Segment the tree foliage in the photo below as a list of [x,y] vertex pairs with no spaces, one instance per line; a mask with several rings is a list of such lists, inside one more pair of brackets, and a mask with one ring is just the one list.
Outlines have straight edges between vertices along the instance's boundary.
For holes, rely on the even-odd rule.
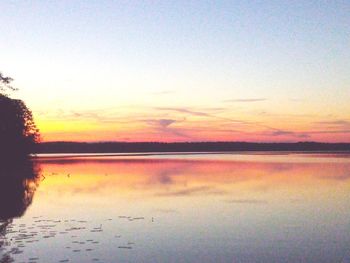
[[34,151],[34,146],[40,139],[39,131],[36,126],[31,112],[22,100],[14,99],[10,98],[5,92],[9,90],[16,90],[10,85],[12,80],[10,77],[4,77],[0,72],[0,155],[1,159],[12,157],[18,158],[19,157],[23,157]]
[[13,90],[17,90],[15,88],[11,86],[11,82],[14,80],[10,77],[5,77],[0,71],[0,93],[4,93],[8,90],[15,91]]

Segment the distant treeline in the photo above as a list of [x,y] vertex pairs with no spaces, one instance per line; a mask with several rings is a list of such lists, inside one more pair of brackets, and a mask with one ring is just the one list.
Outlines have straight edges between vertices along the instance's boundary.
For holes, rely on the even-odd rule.
[[350,143],[327,143],[309,142],[287,143],[262,143],[240,142],[187,142],[171,143],[149,142],[134,142],[130,143],[126,142],[102,142],[92,143],[70,142],[46,142],[37,145],[37,153],[125,153],[148,152],[217,152],[240,151],[301,151],[305,152],[310,151],[350,151]]

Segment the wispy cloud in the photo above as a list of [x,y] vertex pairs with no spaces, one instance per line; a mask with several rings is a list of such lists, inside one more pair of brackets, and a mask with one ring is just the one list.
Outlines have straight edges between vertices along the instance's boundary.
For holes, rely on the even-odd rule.
[[176,120],[172,119],[150,119],[145,121],[147,122],[147,123],[151,125],[157,126],[163,128],[165,128],[176,122]]
[[154,109],[158,110],[167,111],[171,111],[175,112],[184,113],[191,115],[198,116],[210,117],[210,114],[209,114],[205,112],[191,110],[187,108],[179,107],[157,107]]
[[102,123],[130,123],[130,119],[124,117],[116,112],[120,109],[116,108],[110,109],[111,108],[105,109],[83,110],[77,110],[63,109],[59,108],[49,113],[40,113],[40,116],[44,116],[46,119],[58,121],[57,120],[71,121],[82,120],[90,120]]
[[[310,137],[309,133],[303,132],[297,132],[275,128],[265,124],[253,121],[248,121],[240,120],[224,117],[219,116],[215,114],[215,110],[222,110],[222,108],[209,108],[207,111],[195,109],[191,109],[187,107],[158,107],[154,109],[165,111],[179,112],[182,113],[195,116],[208,117],[216,119],[225,121],[230,123],[236,127],[239,126],[241,129],[244,128],[248,129],[248,127],[257,127],[267,129],[267,131],[262,132],[261,135],[273,137],[281,136],[286,136],[305,139]],[[246,102],[251,101],[256,101],[267,100],[264,98],[257,98],[255,99],[240,99],[241,102],[246,101]],[[238,132],[245,133],[247,132],[240,131],[234,128],[226,131],[231,132]],[[226,126],[231,124],[225,123]],[[214,113],[210,112],[214,110]],[[219,131],[222,132],[222,129]]]
[[279,136],[290,135],[294,135],[295,133],[291,131],[280,130],[276,130],[268,133],[270,134],[268,135],[275,136]]
[[272,130],[262,133],[265,135],[274,137],[279,136],[290,136],[298,138],[308,138],[311,136],[307,133],[309,132],[297,132],[285,130],[275,129],[272,128]]
[[179,128],[170,127],[170,126],[178,121],[174,119],[149,119],[145,121],[148,124],[157,132],[162,134],[166,134],[167,136],[171,135],[172,136],[179,137],[181,138],[190,140],[193,139],[190,135],[187,134]]
[[350,133],[350,129],[348,130],[317,130],[309,131],[306,133],[311,134],[341,134]]
[[331,127],[348,128],[350,129],[350,122],[349,120],[345,120],[341,119],[342,120],[330,120],[314,122],[314,124],[321,126]]
[[216,113],[219,111],[222,111],[226,108],[221,107],[205,108],[199,110],[197,109],[191,109],[187,107],[158,107],[154,108],[154,109],[162,111],[177,112],[182,113],[193,116],[207,117],[211,118],[215,118],[215,119],[228,121],[234,123],[246,124],[250,125],[255,124],[250,122],[239,120],[223,117],[218,116],[214,113]]

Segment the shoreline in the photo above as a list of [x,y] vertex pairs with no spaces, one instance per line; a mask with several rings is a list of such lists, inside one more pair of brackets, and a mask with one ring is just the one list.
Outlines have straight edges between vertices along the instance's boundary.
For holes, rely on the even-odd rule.
[[35,154],[112,154],[133,154],[137,155],[142,154],[146,155],[159,154],[196,154],[215,153],[219,154],[243,152],[255,153],[258,152],[300,152],[304,153],[327,152],[350,152],[350,143],[331,143],[309,142],[281,143],[268,143],[246,142],[229,142],[180,142],[172,143],[150,142],[97,142],[93,143],[81,142],[45,142],[36,145]]
[[306,155],[321,154],[319,155],[335,154],[340,156],[343,155],[350,155],[350,151],[220,151],[222,152],[216,151],[211,152],[210,151],[206,152],[147,152],[133,153],[135,152],[128,153],[122,152],[100,153],[85,153],[81,152],[73,153],[43,153],[30,155],[32,159],[49,159],[74,158],[78,158],[82,157],[86,158],[93,157],[137,157],[160,156],[180,156],[203,155],[271,155],[300,155],[304,154]]

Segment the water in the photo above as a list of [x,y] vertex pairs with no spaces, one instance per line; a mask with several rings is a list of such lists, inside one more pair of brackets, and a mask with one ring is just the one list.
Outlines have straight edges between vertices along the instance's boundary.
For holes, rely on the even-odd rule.
[[326,154],[266,153],[262,154],[227,154],[124,156],[49,156],[45,155],[35,160],[34,166],[29,169],[15,170],[15,173],[34,173],[30,179],[18,179],[1,178],[0,225],[0,262],[270,262],[350,262],[350,154]]

